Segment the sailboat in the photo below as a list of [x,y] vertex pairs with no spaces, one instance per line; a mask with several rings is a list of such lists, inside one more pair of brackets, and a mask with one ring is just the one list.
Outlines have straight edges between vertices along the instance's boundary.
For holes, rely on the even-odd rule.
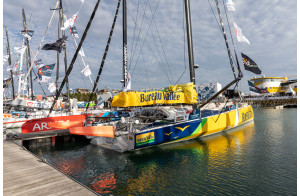
[[[11,130],[7,130],[7,132],[11,132],[15,135],[40,132],[43,131],[51,131],[56,130],[67,129],[73,126],[82,126],[84,121],[85,121],[87,116],[91,115],[91,113],[95,112],[99,113],[104,113],[104,110],[100,111],[93,111],[89,113],[82,114],[81,112],[75,111],[62,112],[58,111],[50,114],[49,110],[45,110],[43,111],[33,112],[34,115],[24,117],[20,118],[11,118],[10,119],[11,115],[6,115],[8,118],[4,121],[3,127],[8,128],[20,128],[22,129]],[[45,35],[50,25],[56,9],[60,10],[60,17],[59,19],[60,23],[63,23],[63,19],[62,14],[63,13],[62,6],[62,1],[58,0],[50,21],[47,27]],[[31,65],[28,71],[24,80],[22,81],[26,81],[27,77],[31,73],[32,67],[36,62],[36,57],[43,41],[43,38],[33,60],[27,60]],[[18,102],[17,105],[20,105],[19,102],[26,106],[30,102],[19,99],[16,99],[12,102]],[[19,87],[18,94],[19,96],[21,89],[21,83],[19,83]],[[26,24],[26,19],[24,19],[24,26],[26,32]],[[66,60],[66,53],[64,61],[67,69]],[[24,7],[23,9],[23,18],[25,18]],[[59,104],[56,99],[53,104]],[[28,44],[28,37],[24,38]],[[64,29],[62,32],[64,38]],[[31,100],[30,103],[33,104],[33,100]],[[66,52],[65,48],[63,52]],[[61,30],[59,26],[59,31]],[[18,80],[21,81],[21,79]]]
[[[209,99],[201,104],[197,104],[197,94],[195,88],[195,78],[192,36],[191,26],[190,5],[189,0],[184,0],[186,19],[189,60],[190,78],[190,83],[184,84],[173,85],[161,90],[149,92],[138,92],[134,91],[126,92],[122,92],[113,98],[112,106],[124,108],[131,107],[135,108],[138,107],[143,108],[138,112],[129,118],[123,118],[119,121],[99,122],[90,123],[86,122],[84,127],[73,127],[69,129],[71,134],[84,135],[91,139],[91,143],[101,146],[105,148],[120,152],[130,151],[163,144],[182,141],[210,135],[238,127],[250,122],[254,120],[254,115],[252,107],[246,103],[233,103],[227,104],[222,107],[215,106],[215,109],[204,109],[213,99],[234,84],[241,80],[242,74],[238,66],[239,75],[231,82]],[[126,0],[123,0],[123,31],[123,54],[126,54],[126,34]],[[126,86],[126,62],[127,57],[125,55],[123,62],[124,86]],[[223,27],[224,37],[226,42],[225,32]],[[228,52],[230,59],[232,55]],[[170,106],[164,106],[169,104],[173,104]]]

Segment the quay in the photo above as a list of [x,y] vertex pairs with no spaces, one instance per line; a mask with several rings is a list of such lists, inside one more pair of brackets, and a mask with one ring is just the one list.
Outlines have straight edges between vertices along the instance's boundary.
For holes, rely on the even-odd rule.
[[3,195],[7,196],[14,195],[14,196],[21,195],[42,195],[40,196],[49,195],[73,195],[77,196],[86,195],[96,195],[96,193],[55,169],[32,154],[25,149],[19,146],[13,142],[7,140],[3,140]]
[[273,97],[255,98],[248,98],[244,99],[248,104],[256,106],[265,107],[276,107],[280,106],[287,107],[297,107],[297,97],[289,97],[286,96],[282,97]]

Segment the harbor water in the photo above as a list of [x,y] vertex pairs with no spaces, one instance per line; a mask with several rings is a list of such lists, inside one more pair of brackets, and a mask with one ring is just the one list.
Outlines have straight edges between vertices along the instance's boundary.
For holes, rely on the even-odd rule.
[[215,135],[183,142],[168,144],[121,154],[84,142],[70,142],[58,144],[54,147],[49,146],[29,148],[29,150],[48,162],[61,171],[102,195],[252,195],[297,195],[297,109],[293,108],[287,109],[266,109],[260,108],[255,110],[255,121],[247,124],[245,126]]

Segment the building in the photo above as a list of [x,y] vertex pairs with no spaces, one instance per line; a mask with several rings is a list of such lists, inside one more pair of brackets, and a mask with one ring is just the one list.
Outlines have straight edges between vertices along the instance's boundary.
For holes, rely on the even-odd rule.
[[259,78],[256,78],[256,77],[250,80],[250,81],[254,83],[255,86],[261,89],[267,89],[267,90],[270,94],[277,95],[284,95],[291,90],[288,89],[292,89],[296,94],[297,90],[297,80],[289,80],[288,77],[267,77],[263,76]]

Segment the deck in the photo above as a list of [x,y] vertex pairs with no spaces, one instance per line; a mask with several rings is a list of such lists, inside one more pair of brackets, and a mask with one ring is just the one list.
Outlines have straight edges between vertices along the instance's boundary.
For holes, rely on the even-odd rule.
[[29,152],[23,149],[19,146],[12,142],[4,140],[3,143],[3,195],[7,196],[12,195],[16,196],[20,195],[24,196],[25,195],[42,195],[40,196],[49,195],[79,195],[77,196],[86,195],[96,195],[96,194],[82,185],[76,182],[44,162],[39,161],[39,159]]

